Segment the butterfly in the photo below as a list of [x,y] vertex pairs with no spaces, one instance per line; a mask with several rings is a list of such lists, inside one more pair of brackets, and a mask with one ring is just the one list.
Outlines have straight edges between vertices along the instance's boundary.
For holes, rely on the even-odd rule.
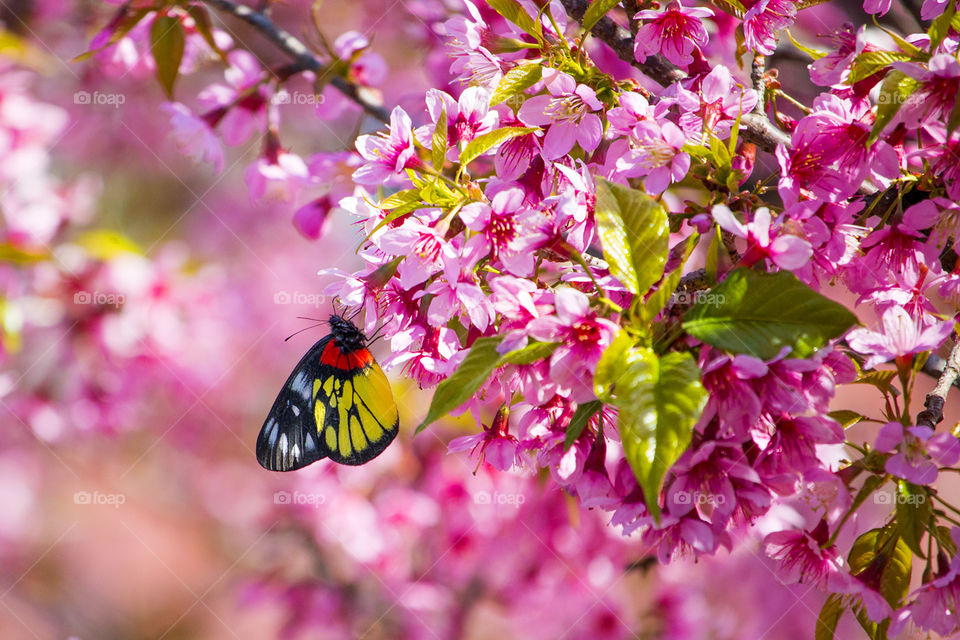
[[295,367],[273,404],[257,438],[256,455],[261,466],[272,471],[287,471],[299,469],[325,457],[344,465],[362,465],[382,453],[397,435],[399,425],[398,410],[387,378],[367,348],[367,338],[351,321],[333,314],[329,319],[330,333],[312,346]]

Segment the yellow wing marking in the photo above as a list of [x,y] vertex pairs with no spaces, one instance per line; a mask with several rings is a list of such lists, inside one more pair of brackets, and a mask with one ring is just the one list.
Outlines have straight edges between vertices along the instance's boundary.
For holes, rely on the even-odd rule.
[[325,403],[320,399],[315,399],[314,403],[315,413],[315,423],[318,433],[323,429],[326,413]]
[[325,436],[325,441],[328,448],[333,451],[336,451],[337,447],[337,435],[336,430],[331,426],[327,426],[324,432]]
[[363,403],[375,419],[385,430],[391,430],[396,427],[398,420],[398,412],[389,383],[381,368],[374,362],[370,367],[353,377],[353,385],[356,391],[357,398]]
[[339,454],[344,457],[350,457],[352,453],[352,448],[349,431],[348,415],[342,405],[339,408],[339,421],[337,429],[338,433]]
[[361,425],[370,441],[375,442],[379,441],[383,435],[383,429],[378,421],[369,411],[363,403],[357,404],[357,414],[359,417]]
[[330,398],[333,394],[333,390],[334,380],[333,376],[329,376],[323,384],[323,389],[325,394]]
[[319,378],[315,378],[313,385],[313,389],[312,398],[316,399],[319,391],[321,387],[321,381]]
[[359,420],[354,414],[350,416],[349,426],[352,443],[354,448],[357,452],[361,452],[367,448],[368,444]]

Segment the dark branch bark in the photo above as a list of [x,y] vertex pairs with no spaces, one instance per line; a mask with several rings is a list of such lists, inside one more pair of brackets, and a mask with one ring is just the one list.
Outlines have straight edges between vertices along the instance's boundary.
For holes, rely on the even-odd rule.
[[[248,7],[228,0],[200,0],[208,5],[233,16],[251,25],[290,57],[300,69],[322,74],[326,65],[298,39],[273,23],[271,19],[264,14]],[[389,113],[379,104],[375,104],[362,95],[356,86],[339,76],[331,79],[330,83],[346,96],[358,104],[369,115],[385,123],[389,122]]]
[[[938,382],[934,389],[925,397],[925,409],[918,414],[917,424],[935,428],[937,424],[943,420],[943,408],[950,388],[956,384],[957,378],[960,373],[960,340],[953,347],[946,361],[942,363],[942,368],[939,372]],[[935,356],[931,356],[927,361],[923,369],[925,373],[938,374],[927,371],[927,365],[935,366],[937,363],[930,365]]]
[[[621,58],[664,87],[685,78],[686,74],[658,56],[652,57],[641,63],[635,59],[633,51],[633,35],[607,17],[603,17],[591,30],[592,35],[606,44]],[[753,143],[766,151],[771,152],[779,145],[790,146],[790,136],[776,127],[763,114],[749,113],[742,116],[740,134],[743,139]],[[568,13],[580,23],[589,4],[588,0],[560,0]]]

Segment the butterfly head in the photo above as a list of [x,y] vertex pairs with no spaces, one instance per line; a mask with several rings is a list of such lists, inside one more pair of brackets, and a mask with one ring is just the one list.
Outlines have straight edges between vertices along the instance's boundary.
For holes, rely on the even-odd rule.
[[364,334],[349,320],[336,314],[330,316],[329,321],[331,332],[341,349],[347,353],[365,348],[367,340]]

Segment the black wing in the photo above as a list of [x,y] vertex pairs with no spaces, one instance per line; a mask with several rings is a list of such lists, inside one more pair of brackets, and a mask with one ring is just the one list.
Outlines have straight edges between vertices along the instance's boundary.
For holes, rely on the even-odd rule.
[[320,442],[314,411],[313,387],[320,356],[325,346],[334,337],[326,336],[310,348],[293,370],[276,399],[261,429],[257,440],[256,453],[258,461],[264,468],[274,471],[289,471],[299,469],[328,456],[327,448]]

